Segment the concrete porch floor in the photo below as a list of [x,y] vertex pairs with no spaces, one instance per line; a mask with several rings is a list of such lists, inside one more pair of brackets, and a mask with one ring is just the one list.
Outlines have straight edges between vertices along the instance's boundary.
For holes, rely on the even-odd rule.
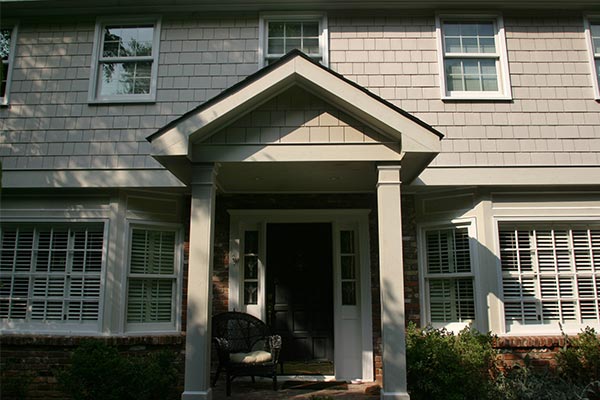
[[348,383],[347,386],[342,389],[331,388],[318,390],[312,389],[307,390],[303,389],[299,389],[281,388],[286,378],[280,377],[278,380],[278,391],[272,391],[272,381],[258,378],[254,384],[249,380],[235,380],[232,384],[231,396],[226,398],[225,387],[225,381],[221,378],[213,389],[213,400],[238,400],[242,399],[247,400],[272,400],[295,399],[309,399],[322,400],[337,399],[360,400],[372,400],[380,398],[378,384],[374,382],[355,384]]

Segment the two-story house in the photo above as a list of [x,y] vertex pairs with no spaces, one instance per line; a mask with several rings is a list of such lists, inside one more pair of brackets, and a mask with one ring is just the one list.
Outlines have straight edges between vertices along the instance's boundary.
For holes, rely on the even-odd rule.
[[134,338],[185,336],[185,399],[210,399],[210,318],[216,312],[239,309],[261,318],[283,335],[286,361],[321,360],[336,379],[382,380],[384,399],[407,399],[404,327],[407,320],[457,331],[466,326],[508,337],[560,335],[600,324],[600,4],[597,0],[411,1],[241,1],[141,1],[1,0],[0,7],[2,78],[0,93],[0,155],[2,163],[2,197],[0,205],[0,320],[3,339],[47,336],[45,344],[78,335]]

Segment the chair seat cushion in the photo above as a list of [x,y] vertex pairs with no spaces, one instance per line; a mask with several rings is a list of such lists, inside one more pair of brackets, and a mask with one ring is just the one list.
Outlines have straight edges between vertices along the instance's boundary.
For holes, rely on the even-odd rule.
[[247,353],[230,353],[230,361],[236,363],[248,364],[253,363],[260,363],[270,361],[272,357],[271,353],[261,350],[254,351]]

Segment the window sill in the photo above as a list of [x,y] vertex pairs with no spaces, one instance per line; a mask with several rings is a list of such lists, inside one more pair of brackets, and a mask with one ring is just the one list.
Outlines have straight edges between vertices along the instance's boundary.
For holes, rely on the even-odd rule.
[[470,96],[467,95],[463,96],[441,96],[441,100],[445,102],[492,102],[496,101],[507,102],[513,101],[512,96]]
[[152,104],[156,103],[156,98],[149,98],[140,98],[139,99],[133,98],[122,98],[100,99],[88,99],[88,105],[92,106],[95,105],[107,105],[130,104]]

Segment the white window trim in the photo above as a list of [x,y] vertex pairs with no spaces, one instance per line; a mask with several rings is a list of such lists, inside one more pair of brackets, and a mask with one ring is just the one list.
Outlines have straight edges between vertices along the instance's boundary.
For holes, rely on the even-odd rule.
[[[423,327],[428,326],[432,326],[436,328],[445,328],[452,332],[457,333],[466,327],[471,326],[479,330],[483,330],[484,323],[483,319],[488,315],[480,308],[485,302],[485,298],[481,298],[481,293],[479,293],[480,283],[480,272],[478,266],[477,235],[476,218],[463,218],[461,219],[454,219],[449,222],[432,222],[418,225],[418,257],[419,273],[420,295],[421,323]],[[426,257],[426,244],[425,235],[427,231],[452,228],[460,228],[467,227],[469,236],[469,245],[471,265],[471,273],[465,273],[443,274],[444,277],[473,277],[474,301],[475,319],[470,323],[464,322],[442,323],[432,323],[430,313],[430,305],[427,280],[430,276],[427,272]]]
[[499,232],[499,228],[500,224],[520,224],[543,225],[566,225],[571,226],[575,225],[596,224],[600,224],[600,217],[589,216],[583,217],[575,216],[571,217],[567,216],[553,216],[513,217],[508,216],[506,217],[493,217],[493,229],[494,251],[496,260],[498,275],[497,287],[500,300],[500,305],[497,316],[499,325],[502,329],[498,336],[526,336],[549,335],[561,335],[563,332],[567,334],[577,334],[586,326],[590,326],[598,330],[600,329],[600,324],[571,325],[563,326],[562,329],[557,325],[528,325],[519,327],[507,332],[506,327],[503,291],[503,278],[501,266]]
[[28,321],[24,322],[7,319],[0,320],[0,330],[6,332],[14,332],[31,334],[84,335],[101,335],[104,319],[104,311],[107,303],[105,300],[105,289],[107,278],[107,267],[109,232],[109,220],[93,218],[87,219],[67,219],[61,218],[53,219],[7,218],[0,221],[4,223],[19,224],[51,224],[56,226],[74,224],[103,224],[102,271],[100,275],[100,287],[99,302],[98,321],[87,323],[44,321],[34,322]]
[[0,106],[5,106],[9,105],[10,97],[10,92],[15,59],[17,38],[18,32],[18,25],[16,22],[15,24],[5,24],[10,26],[12,25],[11,40],[9,51],[9,55],[8,59],[9,67],[7,72],[7,76],[5,92],[3,97],[0,97]]
[[598,76],[596,72],[596,59],[600,60],[600,55],[596,56],[594,53],[594,48],[592,40],[591,25],[600,25],[600,15],[588,15],[584,17],[585,33],[589,57],[590,66],[590,70],[592,77],[592,84],[594,92],[594,100],[600,100],[600,83],[598,80]]
[[258,64],[260,69],[268,65],[266,62],[267,36],[266,23],[272,20],[295,21],[318,20],[319,22],[321,34],[319,38],[319,43],[322,53],[321,65],[322,64],[327,67],[329,66],[329,39],[327,17],[326,13],[313,13],[261,13],[259,16],[259,35],[258,58]]
[[[442,13],[436,15],[436,31],[438,55],[438,62],[440,82],[440,91],[442,100],[512,100],[512,96],[505,33],[502,14],[468,14]],[[442,28],[443,22],[447,20],[466,21],[477,21],[482,19],[493,20],[496,32],[495,37],[497,47],[495,57],[498,58],[498,66],[497,70],[499,90],[497,92],[485,91],[478,92],[472,91],[455,92],[451,93],[447,92],[445,69],[445,52]]]
[[[183,251],[183,232],[180,224],[172,223],[155,223],[143,221],[132,221],[128,220],[126,223],[126,230],[127,234],[125,243],[126,261],[123,273],[124,280],[122,285],[123,313],[123,324],[126,334],[165,333],[165,334],[179,332],[181,329],[182,299],[182,293]],[[160,231],[165,230],[174,231],[176,234],[174,275],[176,280],[174,292],[173,317],[173,322],[143,323],[127,323],[128,296],[129,280],[130,275],[131,241],[133,229],[139,229]]]
[[[160,50],[161,21],[160,17],[152,16],[144,17],[112,18],[98,18],[96,22],[93,47],[92,52],[92,62],[90,70],[90,77],[88,93],[88,103],[94,104],[99,103],[140,103],[155,102],[156,98],[159,56]],[[128,94],[122,95],[100,96],[98,92],[98,80],[100,57],[100,53],[102,52],[103,28],[106,25],[116,24],[133,25],[143,23],[150,23],[154,24],[152,63],[151,76],[150,93],[146,94]]]

